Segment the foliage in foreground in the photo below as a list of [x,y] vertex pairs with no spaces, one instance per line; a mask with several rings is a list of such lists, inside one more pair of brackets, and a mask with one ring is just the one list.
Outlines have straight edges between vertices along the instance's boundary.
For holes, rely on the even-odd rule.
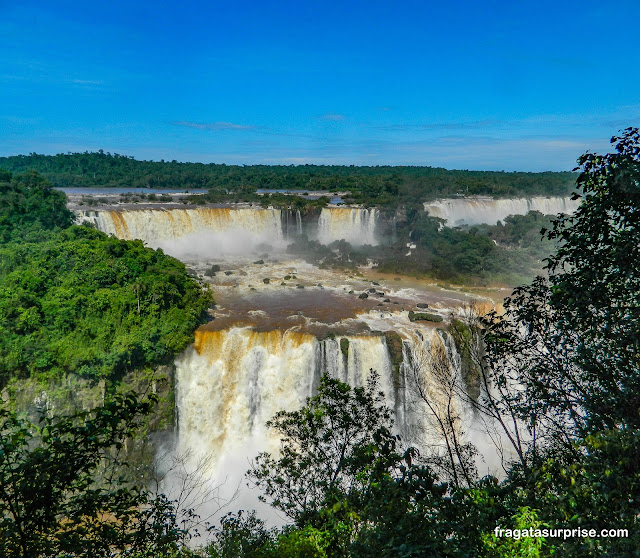
[[139,401],[133,393],[114,397],[92,411],[51,418],[43,413],[40,424],[32,424],[6,409],[0,409],[0,553],[3,557],[28,558],[62,557],[95,558],[121,556],[144,558],[175,555],[188,534],[177,524],[174,507],[162,496],[154,496],[141,487],[131,484],[120,474],[127,469],[123,451],[124,441],[135,432],[141,418],[151,410],[153,400]]
[[451,531],[451,522],[464,520],[449,496],[446,484],[439,484],[430,469],[414,461],[419,457],[415,449],[403,447],[400,438],[392,433],[391,411],[385,406],[383,394],[377,391],[377,377],[373,372],[367,386],[353,388],[338,380],[323,376],[317,395],[309,399],[300,411],[278,413],[269,423],[282,437],[279,457],[261,453],[248,473],[273,507],[287,515],[294,524],[281,530],[269,530],[253,515],[227,515],[214,533],[216,539],[208,548],[209,555],[216,558],[281,556],[294,557],[454,556],[456,552],[471,552],[479,545],[479,539]]
[[[524,437],[519,449],[520,463],[510,471],[510,481],[519,488],[523,503],[537,510],[544,520],[568,528],[628,528],[629,538],[578,538],[556,543],[562,556],[631,556],[640,554],[640,414],[640,138],[637,129],[627,129],[621,137],[613,138],[616,151],[606,155],[586,154],[579,159],[583,171],[577,182],[582,191],[582,202],[575,214],[556,220],[547,236],[561,245],[548,262],[548,278],[538,278],[530,285],[517,289],[505,306],[507,318],[488,324],[487,346],[493,383],[503,389],[499,405],[520,421]],[[518,388],[509,388],[515,378]]]

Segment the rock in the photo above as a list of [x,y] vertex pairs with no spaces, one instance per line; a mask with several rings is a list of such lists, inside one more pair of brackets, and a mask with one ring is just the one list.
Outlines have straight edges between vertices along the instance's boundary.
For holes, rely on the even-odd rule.
[[444,321],[442,317],[438,315],[430,313],[415,313],[411,310],[408,315],[410,322],[419,321],[440,322]]
[[254,262],[252,263],[259,265],[264,264],[264,260],[260,259]]
[[217,274],[215,273],[220,271],[220,265],[219,265],[215,264],[217,265],[213,265],[204,273],[207,277],[208,276],[212,277],[216,275]]
[[304,285],[300,284],[298,284],[297,283],[296,288],[300,289],[304,289]]
[[[385,299],[382,301],[387,303],[391,301],[390,300],[389,298],[385,298]],[[397,304],[397,303],[398,302],[394,303]]]
[[363,299],[364,299],[368,298],[368,294],[365,292],[363,293],[361,293],[358,297],[358,298]]
[[269,284],[270,282],[270,278],[264,278],[263,281],[264,284]]
[[293,277],[290,275],[285,275],[284,278],[285,282],[287,280],[289,280]]
[[384,333],[391,362],[394,365],[399,365],[403,360],[403,344],[401,336],[397,333],[392,331],[388,331]]
[[372,284],[376,286],[377,286],[381,285],[377,282],[373,281]]
[[233,274],[233,272],[231,271],[226,271],[223,273],[227,276],[229,276]]
[[370,293],[376,293],[376,289],[375,288],[371,288],[367,291]]
[[419,303],[415,305],[418,306],[416,307],[423,309],[428,308],[428,304],[424,303]]
[[346,357],[348,356],[349,344],[349,340],[346,338],[341,338],[340,341],[340,349],[343,355]]

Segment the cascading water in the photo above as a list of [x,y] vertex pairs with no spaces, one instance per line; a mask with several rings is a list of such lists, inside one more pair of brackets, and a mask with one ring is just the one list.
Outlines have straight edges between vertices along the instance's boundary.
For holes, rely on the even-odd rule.
[[[85,210],[76,210],[77,223],[90,222],[102,231],[122,239],[141,239],[151,246],[162,248],[172,254],[190,259],[229,254],[244,254],[263,244],[279,249],[304,232],[302,216],[299,210],[290,210],[251,208],[219,208],[200,208]],[[378,214],[376,209],[332,207],[322,209],[317,224],[319,242],[327,244],[342,238],[355,245],[377,244],[376,225]]]
[[281,210],[282,220],[282,229],[284,234],[287,239],[292,240],[297,236],[301,235],[303,232],[302,218],[300,210],[285,209]]
[[322,208],[318,223],[318,240],[325,245],[334,241],[343,239],[352,244],[357,245],[369,244],[374,246],[378,243],[376,236],[376,224],[378,213],[376,209],[338,207]]
[[[190,456],[192,470],[198,470],[199,456],[209,456],[211,461],[205,477],[214,485],[229,479],[227,487],[245,486],[243,479],[251,458],[261,451],[278,451],[279,439],[265,425],[278,411],[299,409],[316,391],[323,373],[357,386],[365,385],[372,369],[376,372],[388,406],[394,411],[396,428],[408,443],[441,443],[417,387],[422,387],[437,411],[453,408],[465,423],[472,413],[466,400],[448,398],[440,380],[460,377],[460,359],[451,338],[431,324],[409,322],[406,310],[428,300],[430,310],[445,315],[467,295],[447,293],[394,278],[393,282],[378,278],[375,282],[350,272],[321,269],[267,247],[283,248],[304,231],[326,244],[342,239],[356,245],[377,244],[376,229],[378,214],[376,209],[337,207],[322,208],[316,225],[307,214],[303,223],[300,211],[242,207],[220,208],[118,209],[77,210],[78,221],[90,221],[100,230],[124,239],[139,239],[190,262],[193,270],[202,273],[213,261],[230,268],[210,279],[216,298],[215,320],[197,331],[195,342],[176,361],[176,384],[177,436],[169,452],[175,456]],[[234,505],[250,510],[258,505],[256,494],[240,496]],[[250,254],[258,248],[269,255],[233,265],[235,255]]]
[[[321,375],[325,372],[354,386],[365,385],[371,369],[378,372],[382,389],[392,407],[396,404],[393,369],[384,337],[371,335],[330,338],[321,340],[312,335],[290,330],[277,330],[258,332],[246,327],[217,331],[198,330],[193,347],[187,350],[176,362],[177,402],[179,421],[179,444],[182,450],[189,448],[207,451],[219,459],[261,441],[267,446],[262,449],[275,450],[278,440],[266,428],[265,423],[279,410],[295,410],[303,405],[306,397],[313,395]],[[348,340],[348,349],[344,355],[339,342],[343,338]]]
[[194,233],[203,231],[224,232],[231,230],[244,230],[254,235],[269,234],[274,241],[283,237],[279,209],[228,208],[199,208],[197,209],[153,209],[97,211],[84,211],[80,213],[80,220],[94,223],[98,229],[125,239],[139,239],[149,242],[183,237]]
[[531,211],[538,211],[544,214],[573,213],[579,205],[579,200],[573,200],[569,197],[542,197],[499,199],[476,197],[465,198],[443,199],[425,203],[424,208],[431,216],[446,219],[446,226],[472,225],[484,223],[494,225],[499,221],[510,215],[524,215]]
[[277,209],[245,208],[213,208],[175,209],[149,209],[94,211],[83,211],[78,213],[78,222],[92,222],[99,230],[123,239],[139,239],[147,242],[150,246],[162,248],[169,253],[190,259],[229,254],[241,254],[249,252],[263,243],[280,249],[285,243],[282,224],[281,210]]
[[[403,340],[403,363],[393,366],[385,335],[350,335],[319,339],[313,335],[292,330],[256,331],[248,327],[235,327],[225,330],[209,331],[205,328],[197,331],[195,343],[176,362],[176,402],[178,413],[178,446],[180,451],[207,452],[217,463],[235,454],[246,455],[262,450],[277,451],[278,439],[264,424],[280,410],[296,410],[304,404],[306,398],[314,394],[321,376],[325,373],[355,386],[365,385],[372,369],[379,374],[379,388],[385,393],[387,405],[395,411],[396,426],[401,433],[425,432],[425,415],[412,382],[419,380],[438,406],[444,407],[442,389],[437,383],[442,379],[434,372],[436,365],[440,374],[459,375],[459,361],[454,345],[432,329],[412,334]],[[465,405],[456,397],[453,404],[461,408]]]

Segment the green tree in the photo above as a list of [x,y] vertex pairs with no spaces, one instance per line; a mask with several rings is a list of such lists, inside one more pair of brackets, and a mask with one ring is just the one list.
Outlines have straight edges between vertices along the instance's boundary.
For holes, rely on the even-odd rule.
[[0,245],[0,385],[6,384],[11,378],[32,376],[55,380],[66,373],[75,373],[86,377],[115,379],[136,368],[168,363],[193,340],[193,330],[208,317],[206,312],[212,300],[210,291],[189,275],[180,261],[143,246],[141,241],[121,241],[90,228],[74,226],[63,231],[48,234],[48,239],[30,243]]
[[616,152],[604,155],[586,154],[579,159],[582,171],[577,181],[583,200],[575,214],[555,220],[546,237],[559,243],[558,251],[547,262],[548,278],[538,277],[531,285],[517,289],[506,305],[506,315],[488,324],[487,348],[493,383],[503,390],[499,405],[511,411],[528,430],[521,465],[511,470],[511,482],[525,489],[526,503],[540,510],[542,519],[576,527],[627,527],[632,535],[626,539],[574,539],[557,543],[562,556],[626,556],[639,547],[638,520],[640,516],[640,470],[637,465],[640,448],[637,432],[640,425],[640,246],[640,133],[630,127],[620,136],[612,139]]
[[[300,411],[279,413],[267,424],[277,430],[282,440],[278,459],[261,453],[249,474],[275,507],[289,516],[295,523],[276,536],[272,532],[269,544],[277,556],[359,557],[434,556],[463,556],[465,552],[479,548],[479,539],[474,532],[454,532],[451,526],[462,519],[447,493],[448,487],[438,483],[429,468],[416,462],[420,457],[414,448],[402,449],[401,440],[392,431],[391,411],[385,406],[383,393],[377,391],[377,376],[372,372],[368,386],[354,388],[328,376],[323,377],[317,395],[309,399]],[[250,553],[238,556],[255,556]]]
[[66,207],[66,197],[64,193],[52,189],[49,181],[36,172],[31,171],[20,175],[13,175],[0,172],[0,242],[5,242],[12,239],[22,241],[34,231],[51,230],[65,228],[71,225],[73,221],[73,215]]
[[266,453],[258,455],[250,474],[274,507],[282,511],[299,525],[317,520],[321,510],[340,502],[351,493],[366,491],[380,473],[390,471],[402,462],[403,457],[397,450],[397,437],[392,434],[391,411],[384,405],[384,394],[376,392],[376,377],[373,373],[367,387],[355,388],[327,376],[322,377],[317,396],[307,399],[307,403],[300,411],[279,413],[266,424],[277,431],[281,438],[280,454],[277,459]]
[[154,557],[178,552],[187,534],[177,524],[175,511],[166,498],[151,495],[147,490],[127,481],[125,456],[123,450],[125,442],[136,430],[142,417],[150,411],[153,400],[139,401],[134,394],[115,395],[103,405],[90,412],[79,412],[66,416],[51,417],[43,413],[39,424],[32,424],[6,409],[0,409],[0,554],[8,558],[81,557],[92,558],[122,556]]

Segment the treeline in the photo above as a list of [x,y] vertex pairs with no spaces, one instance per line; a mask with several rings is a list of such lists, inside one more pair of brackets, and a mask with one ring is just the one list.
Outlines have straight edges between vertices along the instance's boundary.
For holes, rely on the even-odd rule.
[[57,187],[107,187],[174,188],[178,189],[201,188],[232,192],[262,188],[341,191],[351,192],[348,202],[391,205],[407,201],[426,200],[442,196],[471,195],[510,196],[565,195],[575,187],[575,174],[568,172],[545,172],[541,173],[452,170],[441,168],[417,166],[257,165],[244,166],[220,164],[184,163],[173,161],[139,161],[129,156],[100,152],[73,153],[50,156],[35,154],[0,157],[0,167],[12,172],[39,171]]

